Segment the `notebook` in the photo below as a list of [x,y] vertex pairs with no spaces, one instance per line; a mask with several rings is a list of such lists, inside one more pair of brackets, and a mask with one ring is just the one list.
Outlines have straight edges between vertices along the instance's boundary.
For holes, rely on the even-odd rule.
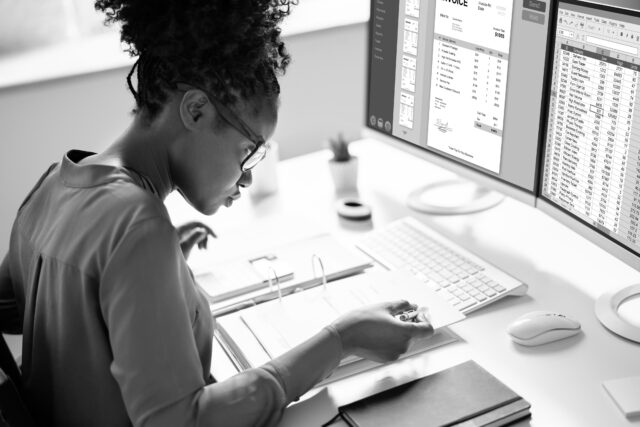
[[530,404],[524,399],[484,369],[474,361],[471,360],[445,370],[374,395],[339,408],[342,418],[352,427],[385,427],[394,425],[406,427],[428,427],[445,426],[474,427],[499,427],[530,415]]

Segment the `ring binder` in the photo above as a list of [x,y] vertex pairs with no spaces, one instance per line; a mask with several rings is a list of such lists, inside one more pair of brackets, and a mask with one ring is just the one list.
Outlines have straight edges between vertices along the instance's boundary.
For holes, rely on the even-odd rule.
[[[274,268],[270,267],[268,267],[268,271],[272,274],[275,279],[279,301],[282,302],[282,294],[280,284],[280,278],[277,274]],[[271,275],[267,277],[269,289],[270,292],[274,291],[273,290],[272,278]]]
[[[372,266],[372,260],[354,247],[343,244],[329,234],[321,234],[284,245],[273,250],[269,258],[262,256],[259,268],[263,282],[260,287],[239,288],[234,293],[227,293],[222,296],[220,291],[229,289],[236,277],[228,266],[222,268],[229,271],[229,275],[219,274],[218,270],[212,270],[218,277],[211,273],[206,277],[196,275],[199,284],[204,287],[210,299],[212,314],[216,317],[236,311],[250,305],[257,305],[280,297],[274,286],[273,274],[268,267],[273,267],[279,279],[280,293],[284,302],[289,294],[322,285],[327,289],[327,283],[345,277],[357,274]],[[256,258],[249,255],[238,258],[246,265],[248,261]],[[230,282],[230,286],[220,281],[228,278]],[[283,271],[291,272],[289,276],[283,276]],[[207,278],[220,280],[202,280]],[[254,270],[257,265],[251,264]],[[285,271],[281,268],[284,263]],[[271,287],[268,279],[271,278]]]
[[322,277],[322,283],[324,291],[328,290],[327,289],[327,280],[322,259],[317,254],[313,254],[311,258],[313,274],[313,278],[315,279],[318,277],[316,273],[316,260],[318,265],[319,264]]

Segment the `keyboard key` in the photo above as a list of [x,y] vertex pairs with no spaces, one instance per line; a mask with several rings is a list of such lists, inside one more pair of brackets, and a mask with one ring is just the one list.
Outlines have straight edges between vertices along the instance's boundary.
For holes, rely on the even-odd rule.
[[455,307],[459,309],[460,310],[464,310],[477,304],[477,301],[473,300],[474,299],[469,299],[469,300],[461,302],[460,304]]
[[496,291],[500,293],[505,291],[507,289],[502,286],[496,283],[492,288]]
[[482,291],[486,296],[491,297],[497,294],[493,289],[489,288],[487,288],[487,290]]

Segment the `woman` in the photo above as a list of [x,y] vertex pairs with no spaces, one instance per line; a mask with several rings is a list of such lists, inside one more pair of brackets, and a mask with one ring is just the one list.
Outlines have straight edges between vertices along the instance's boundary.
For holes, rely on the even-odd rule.
[[174,229],[162,201],[175,189],[197,210],[210,216],[222,205],[229,207],[240,195],[239,188],[251,185],[251,168],[264,157],[264,144],[276,127],[279,88],[277,78],[290,61],[280,37],[278,25],[289,9],[288,0],[216,1],[133,1],[97,0],[96,8],[107,13],[107,21],[122,24],[122,39],[139,58],[127,80],[136,102],[132,125],[101,154],[73,150],[49,168],[20,207],[12,230],[10,248],[0,270],[0,305],[4,332],[23,333],[23,374],[26,401],[41,424],[59,426],[119,426],[274,425],[286,406],[335,369],[342,357],[353,354],[379,361],[394,360],[405,351],[412,337],[429,335],[434,331],[426,320],[414,323],[399,322],[392,314],[416,307],[404,301],[369,307],[342,317],[293,350],[259,368],[246,371],[218,384],[209,376],[213,325],[207,302],[191,276],[184,258],[194,244],[206,242],[206,234],[193,227]]

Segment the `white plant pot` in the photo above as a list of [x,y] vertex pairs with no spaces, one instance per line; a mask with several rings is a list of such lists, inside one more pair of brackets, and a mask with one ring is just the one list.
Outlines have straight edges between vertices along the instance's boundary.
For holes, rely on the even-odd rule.
[[357,157],[352,156],[350,160],[342,162],[337,162],[333,160],[328,161],[331,174],[335,187],[336,193],[340,194],[344,194],[357,192],[358,162]]
[[279,158],[279,150],[278,143],[273,140],[267,141],[268,150],[265,158],[252,169],[252,174],[253,180],[252,184],[248,189],[250,196],[260,198],[268,196],[277,192],[278,188],[278,173],[277,169]]

